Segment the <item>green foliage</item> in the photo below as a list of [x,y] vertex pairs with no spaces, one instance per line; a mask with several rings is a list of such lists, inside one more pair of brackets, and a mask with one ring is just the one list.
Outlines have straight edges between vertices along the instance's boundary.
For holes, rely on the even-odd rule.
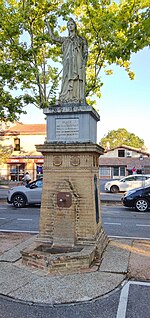
[[[13,151],[13,147],[11,146],[2,146],[0,143],[0,164],[6,163],[6,161],[11,155]],[[2,138],[0,136],[0,142]]]
[[109,142],[110,149],[111,148],[117,147],[123,145],[130,146],[136,148],[142,148],[144,145],[144,140],[139,138],[139,137],[132,133],[130,133],[124,128],[120,128],[117,130],[112,130],[108,132],[108,134],[101,139],[100,144],[104,149],[106,149]]
[[150,9],[148,0],[123,0],[118,3],[108,0],[78,0],[74,1],[70,0],[41,0],[37,1],[31,0],[0,0],[0,90],[2,91],[3,97],[0,103],[0,114],[2,118],[13,120],[18,118],[23,109],[26,104],[32,103],[38,107],[42,108],[54,103],[57,97],[59,83],[61,79],[61,51],[59,45],[54,45],[49,37],[44,21],[46,16],[57,35],[61,33],[65,28],[68,17],[72,15],[78,23],[79,33],[87,38],[89,47],[89,55],[87,67],[87,77],[86,94],[88,102],[91,103],[91,97],[97,95],[100,99],[101,93],[102,80],[100,75],[102,68],[108,76],[112,74],[111,65],[116,64],[125,69],[131,79],[134,79],[134,74],[130,68],[130,59],[133,52],[135,53],[149,45],[150,41]]
[[0,115],[1,121],[14,121],[18,119],[19,119],[19,115],[22,113],[26,113],[22,110],[23,105],[22,102],[22,96],[17,97],[13,97],[10,92],[4,90],[0,84]]

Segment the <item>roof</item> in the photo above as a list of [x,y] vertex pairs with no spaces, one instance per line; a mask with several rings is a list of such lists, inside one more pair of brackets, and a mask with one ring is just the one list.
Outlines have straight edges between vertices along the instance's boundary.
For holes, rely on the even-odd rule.
[[150,157],[144,157],[144,159],[141,164],[139,157],[129,157],[131,158],[125,157],[106,157],[100,156],[99,158],[99,162],[100,166],[110,167],[119,166],[126,166],[128,168],[133,168],[133,166],[136,166],[137,169],[141,168],[141,166],[150,166]]
[[121,148],[126,149],[130,151],[134,151],[141,154],[146,154],[144,155],[150,156],[150,153],[146,151],[139,148],[135,148],[130,146],[124,145],[119,145],[121,146],[117,146],[113,148],[105,150],[105,153],[112,151],[114,151],[116,149],[120,149]]
[[38,134],[46,135],[46,124],[29,124],[17,123],[17,124],[13,126],[7,130],[3,131],[3,135],[9,135],[13,134],[19,135],[17,134],[24,135],[40,135]]

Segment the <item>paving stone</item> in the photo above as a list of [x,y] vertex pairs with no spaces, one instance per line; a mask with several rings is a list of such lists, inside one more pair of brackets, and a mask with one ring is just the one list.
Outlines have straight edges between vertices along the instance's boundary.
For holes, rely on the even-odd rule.
[[7,233],[1,232],[0,235],[0,255],[8,251],[16,246],[22,242],[23,242],[29,239],[32,235],[28,233]]
[[34,275],[30,272],[21,268],[19,268],[12,264],[7,263],[3,262],[5,263],[0,263],[0,274],[1,272],[0,279],[0,294],[9,295],[9,293],[16,290],[20,287],[24,288],[25,285],[29,283],[31,283],[32,284],[34,280],[38,278],[39,277],[34,274]]
[[71,275],[39,278],[36,280],[17,290],[10,293],[9,295],[16,298],[21,299],[25,301],[30,301],[42,303],[56,304],[61,303],[82,301],[89,300],[109,292],[110,291],[118,286],[123,280],[125,276],[121,274],[115,275],[117,274],[94,272],[96,273],[88,273]]
[[134,241],[132,247],[132,251],[131,255],[129,259],[129,263],[128,274],[129,278],[133,278],[139,280],[150,280],[150,242],[148,241]]
[[20,251],[29,245],[35,240],[35,236],[32,236],[30,239],[26,240],[23,242],[22,242],[15,246],[11,249],[5,252],[1,255],[0,256],[0,261],[14,262],[18,260],[20,257],[21,259],[21,255]]
[[121,273],[127,273],[128,269],[128,261],[131,250],[131,245],[132,241],[126,240],[116,240],[118,241],[113,240],[111,241],[110,241],[103,255],[102,262],[100,266],[100,271],[104,272]]

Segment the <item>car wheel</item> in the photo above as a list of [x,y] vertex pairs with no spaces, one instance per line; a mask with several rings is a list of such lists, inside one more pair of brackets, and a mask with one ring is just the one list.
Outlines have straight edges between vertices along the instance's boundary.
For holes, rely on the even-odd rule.
[[12,204],[13,202],[14,207],[18,208],[22,208],[25,207],[27,199],[26,201],[26,199],[24,195],[17,193],[19,194],[14,195],[12,199]]
[[136,210],[140,212],[144,212],[148,210],[149,206],[149,204],[147,200],[143,198],[138,199],[135,203],[135,206]]
[[111,193],[115,193],[119,192],[119,190],[118,186],[114,185],[112,187],[111,185],[110,191]]

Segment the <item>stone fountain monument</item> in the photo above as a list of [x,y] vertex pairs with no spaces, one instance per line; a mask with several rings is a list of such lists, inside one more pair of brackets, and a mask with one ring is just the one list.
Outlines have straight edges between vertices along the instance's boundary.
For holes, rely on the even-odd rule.
[[108,239],[103,229],[102,224],[100,208],[100,187],[98,170],[99,168],[99,156],[103,154],[103,148],[96,144],[97,136],[97,123],[100,119],[98,113],[90,106],[86,104],[85,97],[85,70],[88,52],[87,42],[84,38],[78,35],[76,24],[72,18],[68,22],[68,37],[55,37],[48,22],[46,22],[51,39],[62,44],[63,58],[63,70],[62,85],[58,103],[44,110],[47,120],[47,138],[45,144],[35,146],[44,156],[43,181],[43,187],[42,200],[40,214],[40,221],[39,234],[34,244],[22,251],[22,259],[24,264],[34,266],[42,269],[46,269],[49,273],[68,272],[89,269],[92,265],[97,257],[100,258],[108,242]]

